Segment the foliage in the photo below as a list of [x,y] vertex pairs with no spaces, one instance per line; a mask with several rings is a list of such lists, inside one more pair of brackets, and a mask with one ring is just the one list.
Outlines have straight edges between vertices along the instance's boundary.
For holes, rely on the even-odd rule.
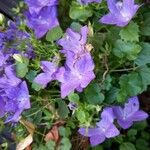
[[[26,26],[25,19],[22,14],[21,9],[25,10],[27,6],[23,3],[16,8],[17,13],[20,17],[20,23],[19,28],[23,31],[30,32],[30,38],[28,39],[32,46],[35,54],[34,58],[27,58],[24,53],[27,42],[19,41],[19,50],[22,54],[14,54],[12,57],[14,61],[16,73],[17,77],[27,82],[29,90],[31,104],[31,108],[23,112],[21,117],[34,125],[35,129],[33,136],[33,142],[32,144],[33,150],[55,150],[56,148],[59,150],[68,150],[73,149],[74,139],[79,127],[95,127],[95,123],[99,120],[99,117],[103,109],[109,106],[124,104],[130,97],[139,95],[143,92],[148,90],[150,83],[150,8],[149,4],[141,6],[135,17],[124,27],[118,27],[114,25],[108,25],[97,22],[108,10],[105,0],[101,3],[90,3],[86,5],[82,5],[75,0],[60,0],[60,4],[58,7],[59,26],[57,26],[48,31],[41,39],[37,39],[29,27]],[[34,79],[38,74],[42,72],[40,61],[54,61],[59,67],[65,64],[66,55],[63,55],[62,51],[62,47],[58,44],[58,40],[65,37],[66,29],[71,27],[74,31],[79,32],[82,26],[87,25],[89,30],[86,46],[90,47],[90,53],[93,59],[95,66],[94,71],[96,78],[81,92],[73,91],[68,96],[63,99],[59,88],[60,82],[53,80],[44,87],[36,83]],[[95,147],[88,147],[92,150],[104,150],[114,148],[121,150],[148,150],[150,146],[149,142],[150,138],[150,134],[148,133],[149,127],[146,121],[143,122],[135,123],[132,127],[127,130],[120,129],[121,134],[114,138],[107,140],[102,144]],[[15,126],[10,126],[10,130],[16,137],[15,142],[18,143],[29,134],[30,134],[26,126],[19,121]],[[47,142],[44,140],[45,136],[54,126],[58,127],[59,140],[53,138]],[[7,30],[7,22],[0,13],[0,25],[2,24]],[[0,123],[0,131],[5,130],[5,125],[1,118]],[[3,143],[2,147],[7,149],[8,145],[4,143],[9,143],[6,139]],[[75,106],[74,110],[69,109],[69,104],[74,104]],[[137,1],[141,4],[143,1]],[[12,43],[8,43],[8,47]]]

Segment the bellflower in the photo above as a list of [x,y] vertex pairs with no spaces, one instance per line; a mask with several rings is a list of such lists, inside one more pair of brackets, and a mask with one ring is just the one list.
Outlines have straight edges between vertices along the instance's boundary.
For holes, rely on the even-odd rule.
[[35,82],[43,86],[44,87],[46,87],[49,82],[55,79],[55,74],[58,68],[57,67],[53,62],[43,61],[41,63],[41,68],[44,72],[45,73],[40,73],[34,80]]
[[57,18],[57,10],[56,6],[51,6],[47,7],[43,7],[38,14],[34,13],[26,12],[27,21],[27,25],[36,32],[35,33],[35,34],[37,38],[40,38],[45,35],[47,31],[59,25]]
[[136,95],[135,97],[129,98],[128,103],[126,103],[124,107],[119,106],[115,106],[114,109],[114,113],[117,119],[118,123],[123,129],[127,129],[127,128],[131,127],[134,121],[138,121],[145,120],[148,116],[148,114],[141,110],[139,110],[139,103],[138,98]]
[[28,5],[30,13],[32,14],[33,13],[37,13],[38,14],[43,7],[49,6],[53,6],[58,4],[58,0],[25,0],[25,3]]
[[108,24],[116,25],[122,27],[127,25],[136,13],[138,9],[141,6],[134,4],[134,0],[125,0],[121,1],[113,0],[107,0],[107,4],[110,12],[106,15],[101,18],[100,21],[101,23]]
[[4,69],[4,73],[0,78],[0,85],[1,91],[3,88],[4,92],[8,87],[14,87],[18,85],[21,81],[18,77],[17,78],[14,70],[14,66],[12,65],[8,65],[10,66],[6,66]]
[[95,77],[93,70],[94,69],[94,65],[92,61],[88,61],[88,60],[85,55],[85,57],[83,57],[75,63],[73,67],[70,68],[67,66],[60,68],[56,76],[57,80],[61,82],[61,97],[63,98],[65,97],[75,90],[79,91],[77,92],[82,92],[83,88],[87,87],[87,86]]
[[[30,38],[30,35],[26,32],[19,30],[15,23],[11,22],[10,21],[8,29],[4,32],[0,32],[0,45],[1,51],[5,57],[11,56],[16,53],[18,53],[27,54],[27,57],[30,58],[33,56],[28,55],[28,50],[29,51],[33,53],[34,53],[31,44],[28,39]],[[25,50],[25,53],[22,50],[22,53],[19,49],[19,46],[23,43],[25,43],[26,46],[24,50]]]
[[16,122],[18,121],[23,110],[30,108],[30,104],[29,95],[28,89],[25,81],[22,82],[19,78],[17,78],[15,74],[14,67],[13,65],[9,65],[11,66],[6,66],[3,74],[1,75],[0,80],[0,94],[1,92],[0,101],[0,106],[3,106],[0,112],[0,117],[3,117],[6,113],[8,117],[7,116],[6,122]]
[[5,107],[4,109],[5,105],[5,102],[2,97],[1,95],[0,98],[0,109],[1,107],[0,112],[0,118],[2,118],[5,114]]
[[69,51],[70,52],[71,52],[76,55],[80,55],[85,53],[89,53],[88,49],[86,47],[87,38],[88,30],[87,26],[85,26],[81,28],[80,33],[76,32],[69,28],[67,30],[64,38],[60,39],[58,42],[59,45],[63,47],[63,50],[61,50],[62,53],[67,55]]
[[113,112],[111,108],[106,108],[108,109],[104,109],[102,119],[97,123],[95,128],[90,128],[88,129],[84,128],[80,128],[79,131],[80,134],[86,136],[90,138],[90,142],[92,146],[95,146],[105,141],[106,138],[111,138],[119,135],[119,131],[115,126],[113,123],[114,118],[113,116]]
[[66,56],[66,60],[65,67],[60,68],[57,74],[57,80],[61,82],[61,95],[63,99],[65,97],[75,90],[79,91],[77,92],[82,92],[83,88],[85,88],[95,77],[93,70],[94,70],[94,63],[91,56],[89,46],[88,48],[87,39],[88,30],[87,26],[85,26],[81,28],[80,33],[76,32],[71,29],[67,29],[65,37],[63,38],[58,41],[58,44],[62,46],[64,48],[60,51]]
[[79,3],[84,5],[85,4],[92,3],[93,2],[97,3],[101,3],[102,0],[78,0]]
[[20,118],[20,116],[23,111],[23,110],[28,109],[30,108],[30,104],[29,95],[28,89],[25,81],[22,82],[18,85],[19,86],[7,88],[5,92],[7,97],[4,98],[6,98],[5,111],[8,115],[8,117],[5,122],[5,123],[10,122],[17,122]]

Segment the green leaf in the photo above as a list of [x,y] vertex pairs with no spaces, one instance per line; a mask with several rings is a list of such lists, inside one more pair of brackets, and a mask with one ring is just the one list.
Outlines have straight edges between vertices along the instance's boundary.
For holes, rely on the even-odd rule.
[[55,150],[55,147],[56,145],[54,141],[50,141],[46,143],[46,146],[48,150]]
[[69,94],[68,98],[70,102],[73,102],[78,103],[79,101],[79,95],[75,93],[70,93],[72,94]]
[[127,134],[129,137],[132,136],[136,136],[137,134],[137,130],[135,129],[129,129],[127,133]]
[[34,82],[33,81],[31,88],[32,86],[32,90],[33,89],[36,91],[41,91],[39,90],[43,89],[42,85],[38,84]]
[[87,18],[92,16],[92,14],[93,14],[91,9],[89,7],[85,6],[86,7],[78,5],[74,5],[72,6],[71,6],[69,14],[70,18],[71,18],[75,20],[83,21],[83,22],[87,20]]
[[141,131],[144,130],[147,126],[148,128],[148,125],[146,121],[139,121],[141,122],[136,122],[134,123],[133,128],[139,131],[140,129]]
[[143,15],[144,19],[142,23],[143,23],[141,27],[141,34],[146,36],[150,36],[150,13],[148,13],[150,12],[146,13]]
[[127,75],[122,75],[119,82],[120,86],[120,88],[117,98],[118,102],[122,102],[126,100],[127,97],[129,97],[137,95],[142,92],[142,82],[140,77],[138,73],[131,73]]
[[126,143],[122,143],[120,146],[120,150],[136,150],[135,146],[131,143],[129,142],[124,142]]
[[118,34],[120,35],[122,40],[128,41],[132,41],[130,42],[135,41],[139,41],[139,27],[136,23],[132,22],[131,22],[128,24],[129,25],[121,29],[120,33]]
[[48,41],[52,41],[50,42],[55,41],[59,39],[63,36],[63,32],[60,26],[56,26],[58,27],[54,27],[53,29],[49,30],[46,36],[46,40]]
[[141,66],[143,67],[139,68],[138,72],[142,82],[142,91],[143,91],[147,90],[147,86],[150,85],[150,68],[146,66]]
[[70,26],[70,29],[71,27],[74,31],[79,32],[80,32],[80,30],[82,26],[82,25],[77,22],[73,22]]
[[86,113],[82,110],[78,109],[76,112],[76,116],[79,121],[81,124],[86,122]]
[[28,72],[26,76],[26,79],[30,82],[32,83],[37,74],[37,71],[32,70]]
[[60,117],[60,118],[65,119],[67,116],[68,118],[69,111],[67,106],[65,102],[66,101],[61,100],[57,100],[58,106],[58,113]]
[[21,78],[25,77],[25,76],[28,71],[28,66],[29,62],[28,58],[24,57],[22,57],[22,56],[18,54],[17,56],[17,54],[13,56],[16,61],[15,66],[16,64],[16,72],[17,76]]
[[85,94],[86,100],[91,104],[101,104],[104,100],[104,95],[100,92],[100,88],[98,84],[96,83],[92,83],[94,84],[91,84],[86,88],[84,92]]
[[67,138],[62,138],[60,148],[59,146],[59,150],[71,150],[72,145],[71,144],[70,140]]
[[113,50],[114,55],[118,57],[119,58],[125,58],[129,60],[135,60],[137,58],[138,54],[141,50],[142,49],[140,45],[134,43],[122,41],[123,40],[117,40],[115,44],[115,46]]
[[17,62],[16,65],[16,72],[17,76],[21,78],[25,77],[25,76],[28,71],[28,65],[23,63]]
[[136,64],[140,66],[145,65],[149,63],[150,63],[150,44],[148,43],[142,43],[142,49],[137,58],[135,61]]
[[136,146],[137,150],[149,150],[149,144],[146,140],[142,139],[137,139],[136,142]]

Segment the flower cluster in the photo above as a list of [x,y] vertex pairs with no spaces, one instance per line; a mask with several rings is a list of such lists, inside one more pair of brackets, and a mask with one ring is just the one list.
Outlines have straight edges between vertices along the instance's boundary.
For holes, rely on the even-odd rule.
[[105,108],[101,114],[101,120],[97,123],[95,128],[90,128],[88,129],[84,128],[80,128],[79,131],[80,134],[85,136],[90,137],[90,144],[94,146],[99,144],[103,142],[107,138],[111,138],[116,136],[119,135],[119,131],[115,126],[113,123],[115,118],[116,119],[117,119],[118,124],[124,129],[131,127],[134,121],[138,121],[145,120],[148,116],[148,114],[141,110],[139,110],[139,104],[138,97],[131,97],[133,98],[129,98],[128,103],[126,103],[124,107],[118,106],[111,107]]
[[[29,35],[25,32],[18,30],[16,26],[12,23],[11,23],[8,30],[5,32],[0,32],[0,60],[1,58],[0,67],[0,108],[1,106],[0,114],[0,118],[6,116],[7,116],[7,118],[5,122],[16,122],[18,121],[23,110],[30,108],[30,105],[29,94],[26,82],[18,78],[15,73],[15,67],[14,60],[12,56],[19,53],[22,55],[27,55],[18,50],[17,47],[19,45],[20,41],[29,37]],[[12,42],[15,41],[15,43]]]
[[43,61],[41,67],[44,72],[39,75],[35,78],[35,82],[45,87],[47,83],[53,80],[57,80],[62,83],[61,84],[61,97],[63,98],[65,97],[75,90],[79,91],[77,92],[82,92],[83,88],[85,88],[95,77],[93,70],[94,68],[94,64],[92,58],[90,54],[90,49],[91,49],[90,45],[86,44],[87,40],[88,29],[87,26],[85,26],[81,28],[81,32],[80,33],[74,32],[71,28],[67,29],[65,37],[59,40],[57,43],[63,47],[63,50],[60,52],[64,54],[66,58],[66,62],[64,67],[62,67],[58,68],[56,65],[51,62],[49,62]]
[[58,0],[43,0],[45,1],[37,0],[25,0],[26,4],[28,5],[29,9],[26,13],[27,21],[27,25],[36,32],[35,33],[35,34],[37,38],[40,38],[45,35],[47,31],[59,25],[57,18],[57,8]]

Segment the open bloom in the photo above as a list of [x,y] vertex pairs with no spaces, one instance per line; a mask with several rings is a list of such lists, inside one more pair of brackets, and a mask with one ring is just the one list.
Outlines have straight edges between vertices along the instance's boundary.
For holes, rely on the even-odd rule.
[[35,33],[35,34],[37,38],[40,38],[45,35],[47,31],[59,25],[57,18],[57,10],[56,6],[50,6],[48,7],[49,6],[42,8],[38,14],[36,13],[32,13],[28,12],[30,11],[26,12],[27,21],[27,25],[36,32]]
[[79,0],[77,1],[81,4],[86,4],[94,2],[97,3],[99,3],[103,0]]
[[85,27],[82,27],[79,33],[74,31],[71,28],[67,29],[65,37],[59,40],[58,43],[58,44],[62,46],[64,48],[60,51],[66,56],[66,60],[65,67],[60,68],[57,74],[57,80],[61,82],[61,94],[62,98],[66,97],[68,95],[75,90],[76,90],[79,92],[81,92],[95,77],[93,70],[94,70],[94,63],[90,53],[90,50],[87,43],[87,38],[88,30],[87,26],[83,26]]
[[7,120],[5,121],[6,123],[11,121],[12,122],[17,122],[20,118],[21,113],[26,109],[29,109],[31,107],[30,104],[29,94],[26,82],[24,81],[19,84],[19,85],[15,87],[11,87],[6,90],[7,99],[5,107],[5,111],[7,112],[8,116]]
[[112,108],[106,108],[108,109],[104,109],[103,114],[101,117],[103,118],[98,122],[97,123],[95,128],[91,128],[87,129],[85,128],[80,128],[79,131],[80,134],[86,136],[90,138],[90,141],[91,145],[95,146],[105,141],[106,138],[111,138],[119,135],[120,133],[118,129],[117,129],[113,123],[113,119],[114,120]]
[[66,66],[67,67],[64,67],[60,68],[56,76],[57,80],[61,82],[61,97],[63,98],[65,97],[75,90],[79,91],[77,92],[82,92],[83,88],[85,88],[95,77],[93,70],[94,69],[94,65],[92,61],[88,61],[88,58],[86,61],[86,57],[82,57],[80,60],[75,63],[73,67],[70,68]]
[[134,121],[138,121],[145,120],[148,116],[148,114],[141,110],[139,110],[139,103],[138,98],[137,96],[130,98],[129,99],[128,103],[126,103],[124,107],[118,106],[116,106],[113,108],[115,116],[116,116],[118,124],[124,129],[128,129],[127,128],[131,127]]
[[6,113],[8,117],[5,122],[17,122],[20,118],[20,116],[23,111],[24,110],[30,108],[29,92],[28,91],[27,85],[25,81],[22,82],[19,78],[16,77],[12,66],[9,66],[5,68],[5,75],[4,73],[2,77],[0,77],[0,95],[1,93],[0,100],[0,106],[2,106],[1,109],[0,113],[0,117],[3,117]]
[[57,5],[58,4],[58,0],[25,0],[25,1],[29,8],[30,13],[32,14],[33,13],[37,13],[38,14],[43,7]]
[[43,86],[44,87],[46,87],[49,82],[55,79],[55,74],[57,70],[57,67],[53,62],[43,61],[41,63],[41,68],[44,72],[45,73],[40,73],[34,80],[35,82]]
[[107,0],[108,7],[110,12],[106,15],[101,18],[100,21],[102,23],[106,24],[110,24],[120,26],[122,27],[127,25],[133,17],[137,11],[140,6],[135,4],[134,5],[134,0],[125,0],[121,1],[113,0]]

